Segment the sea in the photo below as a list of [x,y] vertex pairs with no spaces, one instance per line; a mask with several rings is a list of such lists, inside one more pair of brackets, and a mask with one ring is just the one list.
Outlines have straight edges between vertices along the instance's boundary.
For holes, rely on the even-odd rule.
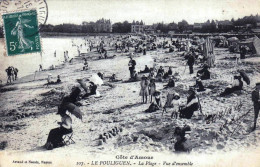
[[0,79],[4,84],[7,79],[7,75],[5,71],[9,66],[13,66],[19,70],[18,74],[18,78],[28,75],[32,74],[39,69],[40,63],[44,69],[48,69],[53,65],[54,67],[59,65],[63,63],[65,59],[64,56],[64,52],[68,50],[68,55],[69,59],[73,58],[78,55],[78,48],[81,53],[87,53],[89,49],[88,40],[86,37],[47,37],[45,38],[41,38],[42,53],[34,53],[19,55],[11,56],[7,56],[5,49],[4,38],[0,39]]

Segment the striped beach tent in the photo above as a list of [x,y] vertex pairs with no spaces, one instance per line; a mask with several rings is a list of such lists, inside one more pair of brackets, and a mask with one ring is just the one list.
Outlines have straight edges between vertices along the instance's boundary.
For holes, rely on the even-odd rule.
[[207,37],[204,44],[203,45],[203,50],[204,56],[207,60],[208,66],[211,67],[214,65],[215,58],[214,53],[214,45],[212,41],[209,37]]

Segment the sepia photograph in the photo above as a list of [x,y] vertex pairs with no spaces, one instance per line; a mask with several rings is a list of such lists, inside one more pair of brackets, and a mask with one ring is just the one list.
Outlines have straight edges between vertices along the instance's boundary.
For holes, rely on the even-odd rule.
[[260,104],[260,0],[52,0],[0,0],[0,167],[108,167],[134,166],[157,167],[189,166],[216,167],[260,167],[260,123],[258,119]]

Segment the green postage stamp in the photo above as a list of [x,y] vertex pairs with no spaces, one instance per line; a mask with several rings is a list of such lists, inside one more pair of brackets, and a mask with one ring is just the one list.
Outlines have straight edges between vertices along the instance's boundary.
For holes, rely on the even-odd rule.
[[36,10],[29,10],[31,11],[18,12],[14,13],[4,14],[2,17],[5,36],[6,48],[8,56],[23,54],[37,52],[41,52],[41,47],[39,31],[38,25],[37,14]]

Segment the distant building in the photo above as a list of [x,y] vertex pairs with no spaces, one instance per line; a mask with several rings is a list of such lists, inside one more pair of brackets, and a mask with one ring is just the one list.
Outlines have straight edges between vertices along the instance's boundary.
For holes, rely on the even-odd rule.
[[142,20],[141,22],[137,21],[135,22],[134,20],[131,25],[131,32],[134,33],[143,33],[144,32],[144,28],[145,26]]
[[145,33],[150,34],[154,34],[156,31],[157,30],[153,27],[155,26],[149,25],[144,25],[143,30]]
[[233,27],[233,23],[232,22],[228,20],[223,20],[225,21],[216,21],[216,28],[221,30],[224,29],[231,29]]
[[196,30],[201,29],[202,29],[203,25],[203,23],[194,23],[193,28],[194,29],[198,29]]
[[83,22],[82,25],[88,26],[92,26],[94,30],[94,32],[102,33],[103,32],[112,32],[112,25],[110,20],[111,19],[107,20],[103,18],[101,19],[100,19],[95,22]]

